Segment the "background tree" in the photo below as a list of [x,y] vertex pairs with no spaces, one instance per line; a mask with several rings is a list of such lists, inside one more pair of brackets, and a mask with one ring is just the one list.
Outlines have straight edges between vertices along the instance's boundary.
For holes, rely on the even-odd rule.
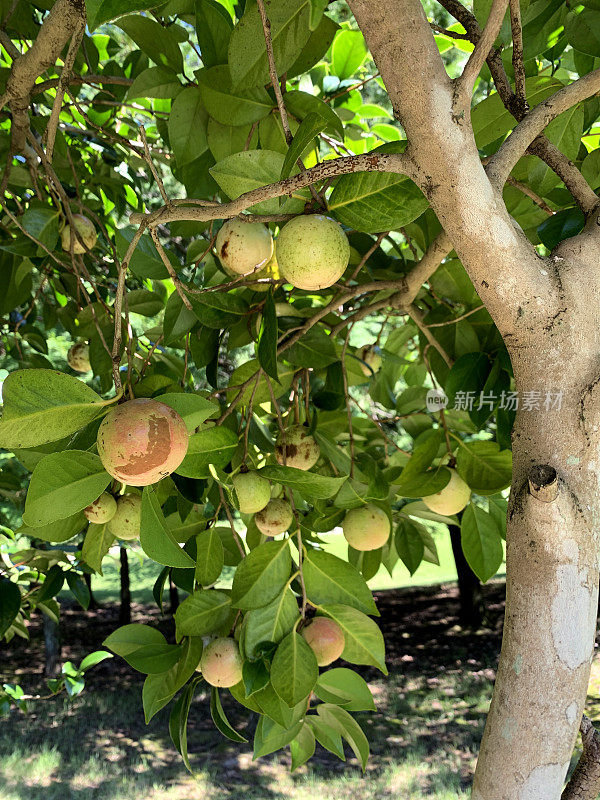
[[[66,578],[75,593],[87,568],[97,570],[115,538],[136,539],[135,525],[90,521],[81,551],[70,542],[86,528],[85,510],[105,491],[137,508],[142,550],[161,566],[157,597],[169,579],[190,594],[176,612],[177,644],[145,625],[117,630],[105,644],[149,675],[143,696],[147,718],[175,696],[170,731],[187,764],[185,726],[199,663],[207,681],[218,657],[227,662],[227,676],[214,675],[211,711],[220,730],[237,738],[222,714],[217,685],[259,715],[254,751],[259,755],[290,744],[295,767],[343,735],[364,764],[368,743],[348,711],[372,706],[359,677],[349,671],[318,673],[326,656],[307,642],[313,613],[338,625],[346,662],[384,667],[383,641],[371,616],[376,610],[364,579],[402,559],[412,573],[424,557],[435,561],[435,545],[419,518],[453,525],[462,507],[461,542],[469,566],[485,582],[501,564],[512,431],[514,460],[507,534],[507,615],[499,674],[473,786],[476,799],[559,798],[582,714],[593,644],[597,603],[598,456],[598,133],[600,76],[595,3],[477,1],[472,11],[454,0],[423,6],[416,0],[387,0],[327,10],[325,2],[176,0],[161,4],[58,0],[50,8],[23,0],[6,7],[1,27],[4,67],[2,278],[7,377],[0,443],[23,466],[8,462],[18,484],[32,471],[20,535],[64,546],[57,563],[24,580],[10,567],[1,587],[12,603],[3,629],[10,638],[33,607],[56,595]],[[99,424],[135,398],[157,398],[180,416],[190,435],[187,453],[163,479],[123,495],[110,461],[95,454]],[[241,265],[248,243],[228,265],[229,238],[218,230],[231,217],[276,233],[276,259]],[[280,523],[273,513],[253,520],[234,481],[246,468],[270,482],[277,510],[289,509],[289,537],[265,539]],[[317,236],[310,213],[336,219],[323,241],[343,252],[343,275],[329,258],[305,264]],[[343,522],[349,563],[323,553],[320,535]],[[72,337],[70,371],[48,351],[48,330]],[[311,437],[319,452],[307,471],[290,466],[301,443],[289,437]],[[285,255],[286,223],[300,219],[311,228],[296,252]],[[356,347],[351,333],[364,321],[373,321],[373,349]],[[36,546],[12,556],[22,566],[41,563]],[[585,769],[580,769],[574,791],[596,792]],[[236,567],[231,591],[217,583],[225,567]],[[437,409],[429,391],[442,387],[450,407]],[[202,635],[219,636],[202,655]],[[394,534],[367,550],[391,524]],[[88,386],[71,372],[89,373]]]

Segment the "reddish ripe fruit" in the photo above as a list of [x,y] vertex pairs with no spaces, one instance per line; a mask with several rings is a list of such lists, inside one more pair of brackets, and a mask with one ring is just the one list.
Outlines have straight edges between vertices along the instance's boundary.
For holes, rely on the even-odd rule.
[[200,661],[199,668],[206,682],[213,686],[227,688],[234,686],[242,680],[242,660],[237,642],[231,638],[220,637],[214,640],[205,647]]
[[132,486],[143,486],[155,483],[171,473],[180,465],[186,455],[189,438],[185,423],[178,413],[168,406],[153,399],[138,398],[117,406],[107,414],[100,426],[97,438],[98,453],[106,471],[115,479]]
[[345,637],[343,631],[338,623],[331,619],[324,617],[316,617],[301,631],[302,635],[313,651],[317,661],[318,666],[327,666],[336,660],[341,656],[345,646]]

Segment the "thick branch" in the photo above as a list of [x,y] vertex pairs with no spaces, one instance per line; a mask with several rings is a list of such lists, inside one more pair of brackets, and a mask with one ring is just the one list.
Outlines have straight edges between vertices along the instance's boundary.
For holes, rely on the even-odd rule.
[[600,735],[596,730],[589,718],[583,715],[580,726],[583,746],[583,752],[569,782],[562,793],[561,800],[595,800],[600,792]]
[[489,162],[488,173],[493,183],[497,186],[502,186],[508,175],[533,142],[544,130],[550,122],[562,113],[588,98],[600,92],[600,69],[597,69],[560,90],[531,110],[515,128]]
[[470,98],[477,78],[486,60],[494,42],[500,31],[508,4],[508,0],[493,0],[486,25],[458,81],[458,87]]
[[29,126],[28,109],[32,92],[36,79],[47,69],[54,65],[66,44],[76,33],[85,17],[85,0],[57,0],[44,21],[35,40],[28,51],[14,61],[4,94],[0,102],[0,108],[8,103],[12,113],[12,152],[22,152],[25,146],[25,141]]
[[367,171],[387,172],[412,176],[414,171],[411,161],[405,154],[387,154],[369,153],[367,154],[329,160],[287,179],[245,193],[227,204],[211,204],[200,201],[188,201],[195,206],[186,206],[169,204],[147,215],[139,214],[131,214],[130,221],[134,224],[138,224],[144,220],[150,226],[181,220],[194,221],[229,218],[239,215],[248,208],[262,201],[292,194],[296,191],[320,181],[356,172]]

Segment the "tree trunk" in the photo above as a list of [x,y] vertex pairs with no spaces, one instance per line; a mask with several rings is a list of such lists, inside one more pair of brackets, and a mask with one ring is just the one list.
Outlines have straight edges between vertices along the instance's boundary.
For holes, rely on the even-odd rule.
[[596,355],[586,363],[575,337],[570,348],[559,347],[553,352],[548,341],[543,343],[544,357],[538,352],[513,354],[515,376],[522,395],[537,383],[536,389],[565,392],[561,410],[519,411],[513,436],[514,467],[507,530],[507,597],[503,642],[495,688],[481,747],[473,790],[473,800],[560,800],[586,698],[595,636],[598,595],[598,466],[599,440],[598,385]]
[[449,529],[452,548],[457,572],[459,596],[459,621],[462,626],[475,630],[481,627],[483,616],[483,601],[480,581],[470,568],[463,553],[461,539],[461,530],[459,526],[449,525]]
[[90,597],[90,601],[88,606],[88,610],[95,610],[98,606],[97,602],[93,594],[92,587],[92,577],[90,573],[83,573],[83,577],[89,592]]
[[61,645],[59,624],[45,614],[43,616],[43,627],[45,647],[45,666],[44,673],[46,677],[55,677],[61,672]]
[[174,615],[179,605],[179,596],[177,587],[169,576],[169,586],[170,608],[170,614]]
[[130,582],[128,556],[126,548],[120,546],[120,599],[119,622],[122,625],[131,623],[131,605]]

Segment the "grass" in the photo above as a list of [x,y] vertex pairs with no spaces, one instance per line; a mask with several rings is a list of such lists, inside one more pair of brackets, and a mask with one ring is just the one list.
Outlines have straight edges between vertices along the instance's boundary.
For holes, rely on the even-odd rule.
[[[5,800],[219,800],[308,800],[323,798],[374,800],[395,797],[436,800],[467,798],[465,779],[472,767],[474,748],[488,700],[488,681],[474,679],[459,687],[456,676],[448,676],[432,691],[425,681],[396,677],[388,681],[376,681],[371,684],[378,701],[378,715],[357,715],[371,741],[373,756],[365,776],[349,751],[346,765],[321,752],[316,761],[290,775],[288,755],[279,754],[253,763],[250,745],[234,745],[220,738],[207,717],[208,695],[200,695],[192,705],[190,743],[196,777],[189,776],[167,739],[165,713],[161,713],[146,729],[141,718],[139,686],[84,695],[69,708],[58,698],[44,705],[44,721],[34,717],[14,717],[3,725],[0,734],[0,796]],[[445,737],[437,752],[430,747],[438,735]],[[239,730],[250,733],[238,718]]]
[[[437,546],[440,566],[423,561],[412,577],[403,563],[399,561],[391,576],[383,566],[368,583],[372,590],[381,590],[415,586],[422,586],[456,581],[456,572],[449,534],[445,529],[432,530]],[[139,548],[134,547],[129,549],[132,601],[146,603],[153,603],[152,588],[161,569],[153,562],[146,560]],[[94,593],[100,602],[108,602],[118,597],[119,589],[119,564],[118,551],[114,549],[105,562],[103,576],[94,577],[93,582]],[[324,534],[325,550],[347,560],[347,543],[341,534]]]

